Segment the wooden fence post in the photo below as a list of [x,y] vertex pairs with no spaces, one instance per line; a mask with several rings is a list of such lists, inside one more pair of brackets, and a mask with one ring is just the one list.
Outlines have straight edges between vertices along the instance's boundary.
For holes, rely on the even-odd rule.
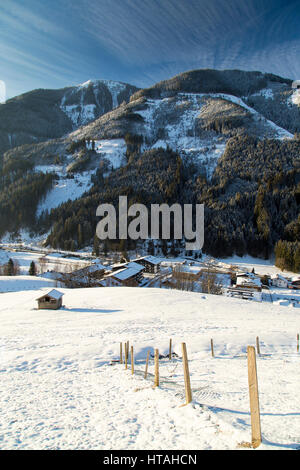
[[127,341],[127,361],[128,363],[129,353],[129,341]]
[[186,404],[188,404],[192,402],[192,393],[190,381],[190,377],[189,370],[187,353],[186,344],[182,342],[182,348],[183,364],[184,370],[185,388],[186,400]]
[[159,386],[159,350],[157,349],[155,349],[155,358],[154,356],[155,362],[155,375],[154,386],[157,387]]
[[299,332],[297,335],[297,351],[299,354]]
[[148,367],[150,352],[150,350],[148,350],[146,361],[146,365],[144,379],[146,379],[148,374]]
[[128,365],[127,365],[128,363],[128,355],[127,353],[128,345],[129,344],[125,343],[125,368],[127,371]]
[[123,358],[122,345],[122,341],[120,344],[120,364],[123,364]]
[[133,376],[134,374],[134,357],[133,346],[131,346],[131,372]]
[[256,359],[255,348],[249,345],[247,349],[248,361],[248,378],[249,388],[250,404],[251,418],[252,440],[252,447],[256,448],[260,445],[262,441],[261,430],[260,415],[259,402],[258,385],[257,374]]
[[216,357],[214,355],[214,348],[213,339],[211,339],[211,351],[212,357]]
[[260,355],[260,350],[259,337],[256,337],[256,344],[257,350],[257,354]]
[[172,339],[170,339],[169,348],[169,359],[171,362],[172,356]]

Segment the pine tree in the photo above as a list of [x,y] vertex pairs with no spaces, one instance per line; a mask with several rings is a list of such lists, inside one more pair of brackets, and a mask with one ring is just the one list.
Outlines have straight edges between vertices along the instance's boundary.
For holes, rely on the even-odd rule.
[[14,274],[14,263],[12,259],[10,258],[6,266],[5,273],[8,276],[13,276]]
[[37,272],[36,266],[33,260],[30,265],[29,271],[29,275],[32,276],[36,276]]

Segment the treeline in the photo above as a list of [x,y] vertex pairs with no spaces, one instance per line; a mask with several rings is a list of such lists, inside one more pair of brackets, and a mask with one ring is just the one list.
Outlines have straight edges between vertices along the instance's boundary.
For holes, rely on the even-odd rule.
[[275,262],[276,266],[280,268],[281,270],[285,270],[295,272],[300,272],[300,242],[296,241],[297,242],[290,242],[282,240],[279,240],[275,247]]
[[288,235],[291,241],[297,241],[297,222],[299,214],[300,194],[300,146],[298,141],[260,141],[246,136],[231,139],[222,158],[220,159],[211,184],[199,179],[196,185],[189,187],[192,193],[197,192],[197,202],[202,202],[206,205],[205,235],[205,250],[215,256],[230,256],[235,253],[239,255],[249,254],[268,258],[273,251],[276,243]]
[[[117,207],[119,195],[127,195],[129,206],[135,203],[142,203],[148,207],[153,203],[160,204],[165,203],[170,205],[174,203],[189,204],[203,203],[205,207],[205,237],[204,252],[219,257],[248,254],[268,258],[274,251],[276,245],[279,240],[295,243],[299,240],[300,228],[300,142],[296,140],[286,141],[268,140],[262,141],[245,135],[230,139],[225,152],[219,161],[212,180],[208,181],[203,175],[199,175],[199,166],[169,149],[156,149],[138,155],[136,146],[126,166],[113,171],[107,177],[100,169],[93,179],[94,187],[80,199],[66,203],[47,214],[39,221],[46,231],[53,227],[46,243],[56,248],[74,249],[93,244],[96,228],[96,210],[99,204],[110,203]],[[112,248],[122,250],[134,247],[134,242],[106,241],[105,250]],[[298,266],[293,262],[294,270]]]
[[[182,161],[179,155],[171,150],[156,149],[148,151],[136,158],[130,158],[127,165],[112,172],[105,179],[101,171],[97,172],[97,177],[93,177],[94,187],[81,198],[75,201],[69,201],[49,213],[44,213],[39,221],[39,226],[43,227],[45,231],[52,227],[46,243],[55,248],[61,248],[67,250],[74,248],[79,249],[93,242],[97,224],[96,211],[99,204],[110,203],[118,208],[120,195],[127,196],[129,206],[135,203],[141,203],[149,207],[153,203],[165,203],[170,204],[180,201],[183,182],[183,168]],[[121,251],[134,247],[135,243],[129,242],[124,245],[124,241],[115,240],[106,242],[105,249],[115,248]]]
[[22,228],[27,227],[31,228],[35,227],[35,217],[38,204],[42,197],[51,189],[55,176],[54,174],[32,173],[26,173],[23,175],[17,171],[13,177],[12,174],[6,175],[2,181],[0,192],[0,212],[1,216],[0,225],[0,238],[7,232],[15,233]]
[[0,276],[16,276],[20,274],[20,268],[19,264],[17,260],[14,261],[10,258],[8,262],[6,264],[2,265],[0,265]]
[[291,80],[286,80],[271,74],[263,74],[259,72],[248,72],[237,70],[227,70],[221,71],[209,69],[195,70],[182,73],[170,79],[158,83],[151,88],[140,90],[131,97],[131,101],[143,96],[154,99],[180,92],[193,93],[224,93],[242,97],[250,95],[259,91],[267,87],[269,81],[277,83],[284,83],[289,85],[293,84]]

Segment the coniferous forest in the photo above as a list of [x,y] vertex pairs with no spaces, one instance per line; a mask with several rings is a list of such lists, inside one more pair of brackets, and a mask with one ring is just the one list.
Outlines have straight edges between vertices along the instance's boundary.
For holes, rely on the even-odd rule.
[[[95,214],[99,203],[113,203],[117,208],[119,195],[127,195],[129,206],[133,203],[142,203],[148,206],[153,203],[205,204],[205,240],[204,251],[214,256],[225,256],[249,254],[267,258],[273,253],[280,240],[293,244],[293,251],[297,252],[300,228],[299,208],[300,202],[300,143],[297,139],[290,141],[260,141],[246,135],[233,138],[229,141],[225,152],[218,165],[211,181],[207,181],[206,176],[200,176],[193,164],[186,161],[178,154],[169,149],[157,149],[148,151],[142,154],[133,153],[129,156],[127,165],[112,172],[106,178],[100,168],[93,178],[93,188],[80,199],[76,201],[70,201],[42,216],[37,224],[45,230],[52,228],[47,243],[55,248],[70,249],[78,249],[93,242],[97,221]],[[286,263],[288,268],[293,265],[294,261]],[[285,255],[280,251],[280,257],[285,259]],[[117,242],[108,244],[119,246]]]
[[[109,100],[110,106],[104,107],[99,118],[60,139],[52,138],[43,143],[39,140],[29,145],[20,126],[19,142],[11,142],[11,148],[0,155],[0,239],[7,232],[17,234],[22,228],[47,237],[46,246],[73,251],[94,245],[96,252],[112,250],[123,251],[136,248],[137,241],[109,240],[102,244],[95,238],[97,222],[96,209],[100,204],[109,203],[118,208],[119,196],[127,196],[129,205],[142,202],[150,210],[150,204],[205,204],[205,241],[203,251],[216,257],[248,254],[266,259],[275,254],[277,264],[286,269],[299,271],[300,210],[300,108],[290,102],[293,96],[292,81],[268,74],[238,71],[193,70],[182,74],[143,90],[129,87],[127,95],[118,94],[117,107],[112,110],[112,94]],[[55,174],[55,165],[65,172],[65,178],[74,178],[84,172],[90,172],[91,188],[77,199],[73,197],[54,209],[46,209],[37,217],[37,207],[60,176]],[[113,170],[111,161],[95,149],[96,142],[108,140],[114,146],[114,139],[124,142],[123,161]],[[71,90],[62,91],[66,103],[90,103],[89,96],[94,86],[91,82],[87,87],[79,87],[78,96]],[[171,239],[169,243],[161,242],[162,253],[167,253],[167,244],[174,254],[179,253],[185,245]],[[20,105],[31,110],[33,98],[36,104],[42,95],[39,91],[35,100],[35,93],[20,98]],[[189,148],[177,146],[180,139],[192,139]],[[37,165],[53,166],[47,174],[37,171]],[[5,109],[12,113],[16,102],[12,100]],[[95,87],[108,96],[102,85],[96,82]],[[193,139],[197,140],[194,159]],[[154,247],[151,242],[147,246],[153,253]],[[41,93],[50,99],[53,94]],[[214,153],[220,146],[223,153]]]

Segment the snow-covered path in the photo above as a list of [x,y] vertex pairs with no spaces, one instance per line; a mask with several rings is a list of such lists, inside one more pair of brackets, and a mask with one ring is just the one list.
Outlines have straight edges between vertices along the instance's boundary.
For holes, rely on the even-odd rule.
[[[75,290],[63,289],[65,309],[58,311],[37,311],[35,300],[42,291],[32,291],[0,294],[0,325],[0,449],[236,449],[241,441],[249,441],[251,435],[247,375],[246,347],[250,344],[254,345],[256,336],[260,336],[262,357],[257,358],[263,440],[262,449],[294,449],[300,446],[300,404],[298,399],[299,379],[298,368],[300,356],[296,351],[296,334],[299,327],[299,310],[276,306],[192,293],[154,289],[116,288],[98,288]],[[181,342],[187,343],[193,393],[193,403],[186,407],[180,407],[184,402],[184,386],[181,359],[174,358],[171,364],[166,358],[160,364],[161,384],[159,389],[152,389],[153,360],[150,364],[148,381],[142,377],[147,349],[156,347],[162,355],[168,352],[169,338],[173,339],[174,351],[181,357]],[[120,341],[128,341],[135,347],[136,373],[132,378],[129,368],[126,372],[123,364],[109,365],[110,361],[118,358]],[[214,338],[216,358],[212,358],[210,352],[210,338]]]

